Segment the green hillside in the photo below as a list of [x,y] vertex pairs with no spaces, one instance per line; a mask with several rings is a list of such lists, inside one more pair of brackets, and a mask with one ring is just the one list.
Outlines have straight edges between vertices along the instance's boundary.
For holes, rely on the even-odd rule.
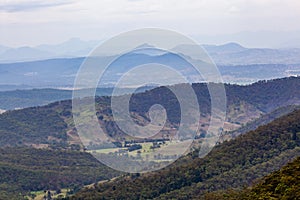
[[90,184],[99,181],[109,179],[121,174],[105,166],[99,162],[93,157],[87,153],[72,151],[51,150],[27,148],[0,148],[0,199],[11,199],[18,198],[22,199],[22,197],[27,195],[31,191],[56,190],[64,188],[68,188],[71,190],[76,190],[84,185]]
[[225,190],[230,188],[237,189],[241,189],[248,186],[252,183],[273,171],[278,170],[288,162],[294,159],[300,155],[300,110],[299,110],[275,120],[267,125],[262,126],[255,130],[240,136],[235,139],[217,146],[203,159],[199,158],[197,152],[190,153],[190,155],[179,160],[174,164],[160,171],[147,174],[142,174],[138,176],[125,177],[106,183],[99,184],[95,189],[84,189],[69,199],[189,199],[193,198],[198,199],[206,193],[219,190]]
[[300,199],[300,156],[296,160],[283,167],[281,170],[274,172],[266,177],[262,182],[258,184],[251,188],[250,192],[246,192],[246,198],[251,199],[279,199],[283,200],[292,199]]
[[[300,115],[298,110],[267,125],[215,147],[209,155],[203,159],[198,158],[198,152],[195,151],[180,159],[174,164],[160,171],[142,175],[138,174],[119,177],[113,181],[96,186],[95,190],[91,187],[80,192],[73,198],[82,197],[86,198],[95,196],[109,198],[133,199],[172,198],[196,198],[208,192],[231,188],[238,189],[248,186],[256,180],[278,169],[299,154],[299,123]],[[0,114],[0,175],[0,199],[17,198],[26,195],[30,191],[36,191],[65,188],[78,188],[86,184],[91,184],[101,180],[109,179],[120,174],[98,163],[90,154],[81,152],[83,148],[75,129],[71,111],[72,100],[65,100],[42,106],[10,111]],[[286,78],[265,82],[261,82],[246,86],[226,85],[228,105],[227,126],[236,128],[282,106],[298,104],[300,100],[300,94],[296,88],[300,88],[300,78]],[[134,94],[131,99],[130,109],[135,120],[141,124],[146,123],[149,118],[147,113],[150,107],[155,104],[161,104],[166,108],[168,116],[167,128],[172,127],[177,128],[180,117],[179,103],[169,89],[165,87],[160,87],[142,93]],[[112,136],[117,140],[124,138],[124,133],[117,127],[112,117],[110,105],[110,97],[96,97],[96,103],[97,115],[100,123],[108,135]],[[209,120],[210,102],[208,90],[205,84],[192,84],[203,112],[201,118],[204,124]],[[280,116],[287,111],[291,111],[297,108],[292,106],[285,109],[274,111]],[[205,129],[206,125],[199,130],[199,141]],[[184,89],[185,85],[172,86]],[[268,120],[263,120],[263,124],[268,122]]]
[[[3,146],[22,146],[45,147],[55,149],[60,148],[67,149],[74,148],[79,149],[81,144],[78,139],[72,118],[71,100],[62,101],[53,103],[46,106],[28,108],[20,110],[9,111],[0,115],[0,144]],[[245,124],[260,117],[262,115],[281,107],[300,103],[300,93],[298,89],[300,86],[300,77],[292,77],[264,82],[263,81],[247,86],[229,85],[225,85],[228,105],[227,110],[227,121],[224,128],[225,131],[230,131],[240,127]],[[167,128],[178,128],[178,123],[180,120],[180,106],[174,94],[167,87],[160,87],[145,92],[132,95],[130,109],[136,121],[142,124],[146,124],[149,119],[148,112],[149,108],[155,104],[160,104],[164,106],[167,112],[168,118],[165,133],[168,133]],[[110,101],[110,97],[100,97],[96,99],[97,115],[100,123],[108,135],[118,140],[124,137],[124,133],[118,128],[111,115]],[[201,109],[201,126],[198,137],[202,137],[201,134],[205,134],[210,116],[210,99],[208,90],[206,84],[193,84],[193,88],[197,94],[199,105]],[[171,87],[177,87],[184,90],[185,85],[177,85]]]
[[57,148],[61,148],[67,146],[67,133],[68,125],[59,114],[55,110],[48,107],[36,107],[34,108],[28,108],[23,110],[19,110],[6,112],[0,115],[0,142],[1,146],[30,146],[34,144],[39,145],[45,145],[54,146]]
[[261,180],[259,180],[257,184],[243,190],[233,190],[221,191],[213,192],[205,194],[203,198],[206,200],[254,200],[256,199],[267,200],[271,199],[276,200],[292,200],[300,198],[300,156],[297,159],[281,168],[280,170],[273,172]]

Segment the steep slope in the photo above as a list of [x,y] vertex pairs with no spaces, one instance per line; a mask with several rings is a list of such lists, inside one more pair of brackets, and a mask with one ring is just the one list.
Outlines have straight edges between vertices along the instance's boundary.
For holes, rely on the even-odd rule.
[[232,188],[241,188],[247,186],[257,179],[262,177],[275,170],[279,169],[289,161],[296,158],[300,155],[300,109],[292,113],[275,120],[267,125],[262,126],[255,130],[240,136],[235,139],[217,146],[204,158],[199,158],[195,152],[183,158],[174,164],[160,171],[133,177],[125,177],[105,183],[100,184],[94,189],[84,189],[69,199],[152,199],[185,199],[198,198],[207,192]]
[[241,190],[233,190],[231,189],[224,191],[211,192],[204,195],[204,200],[237,200],[244,199],[242,200],[265,199],[283,200],[294,199],[300,199],[300,156],[293,161],[289,163],[277,171],[273,172],[261,180],[258,181],[258,183],[248,188]]
[[251,188],[250,192],[246,192],[247,198],[250,199],[257,199],[258,197],[264,199],[283,199],[281,200],[290,199],[296,199],[300,198],[300,156],[297,159],[285,166],[280,170],[273,173],[269,175],[260,183]]
[[235,137],[241,134],[243,134],[256,129],[260,126],[269,123],[277,118],[278,118],[294,111],[295,110],[300,109],[300,107],[295,105],[288,105],[290,106],[281,107],[271,112],[264,115],[263,115],[257,119],[252,121],[233,131],[230,131],[225,134],[228,135]]

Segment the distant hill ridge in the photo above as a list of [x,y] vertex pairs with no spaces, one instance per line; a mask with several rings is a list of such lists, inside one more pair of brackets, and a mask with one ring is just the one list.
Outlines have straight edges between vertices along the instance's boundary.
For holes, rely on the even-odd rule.
[[[81,144],[74,140],[74,124],[72,119],[71,100],[64,100],[44,106],[28,108],[20,110],[9,111],[0,115],[0,144],[3,146],[18,146],[45,145],[51,148],[71,148],[70,144]],[[262,115],[269,113],[280,107],[300,104],[300,92],[298,89],[300,86],[300,76],[269,81],[262,81],[248,86],[230,85],[225,85],[227,96],[227,117],[225,125],[225,130],[231,130],[258,118]],[[177,127],[180,120],[180,110],[179,103],[173,93],[165,87],[159,87],[148,91],[132,95],[130,109],[137,121],[144,124],[148,120],[147,113],[150,107],[155,104],[160,104],[165,107],[168,115],[167,126]],[[111,137],[121,138],[124,136],[124,132],[120,130],[114,121],[111,113],[110,102],[110,97],[96,97],[96,103],[97,115],[100,122]],[[200,128],[200,132],[205,133],[208,121],[210,117],[210,97],[207,87],[204,83],[192,84],[192,86],[198,98],[198,102],[201,109],[201,122],[204,126]],[[184,89],[184,85],[176,85],[175,87]]]
[[[247,48],[237,43],[232,42],[220,45],[201,45],[207,51],[217,64],[237,65],[240,64],[271,64],[278,63],[285,64],[300,63],[299,55],[300,53],[300,49],[294,48],[277,49],[259,48]],[[39,45],[35,47],[30,47],[26,46],[24,47],[12,48],[4,46],[0,46],[0,63],[19,62],[58,58],[71,58],[88,56],[90,52],[100,44],[100,41],[84,41],[77,38],[73,38],[57,45]],[[149,47],[149,44],[143,44],[139,47]]]
[[[291,76],[300,75],[300,49],[286,50],[258,49],[246,49],[236,44],[228,44],[219,47],[211,46],[205,46],[212,52],[208,52],[210,56],[217,65],[224,82],[244,84],[256,82],[258,80],[264,80]],[[37,61],[31,61],[25,60],[16,62],[4,63],[0,61],[0,90],[10,90],[13,88],[19,89],[42,88],[51,88],[72,87],[74,83],[78,70],[86,57],[68,57],[63,57],[39,60]],[[190,71],[190,65],[175,54],[158,52],[153,50],[146,51],[140,49],[129,54],[121,56],[122,58],[115,62],[110,68],[110,76],[105,77],[103,81],[108,85],[112,83],[116,83],[119,77],[118,74],[121,74],[135,66],[148,63],[158,63],[169,66],[182,73],[193,82],[199,82],[200,77],[196,76],[194,71]],[[108,58],[103,56],[99,58],[99,62]],[[194,48],[187,46],[183,46],[177,48]],[[199,65],[204,61],[197,61]],[[24,56],[27,53],[20,53]],[[23,51],[28,48],[22,48]]]

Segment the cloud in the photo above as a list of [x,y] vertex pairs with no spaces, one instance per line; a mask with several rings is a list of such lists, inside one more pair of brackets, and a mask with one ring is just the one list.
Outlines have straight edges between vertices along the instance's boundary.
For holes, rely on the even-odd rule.
[[11,1],[9,2],[0,4],[0,13],[1,11],[13,13],[14,12],[18,12],[31,11],[38,10],[51,7],[55,7],[70,4],[74,2],[70,1],[63,1],[65,2],[59,1],[53,1],[49,2],[41,1],[25,1],[11,2]]
[[[0,44],[17,47],[26,45],[33,46],[43,43],[59,43],[72,37],[79,37],[85,40],[95,39],[96,40],[109,38],[121,32],[144,27],[154,27],[170,29],[192,36],[198,36],[202,42],[202,37],[209,38],[203,43],[224,43],[223,40],[216,38],[223,36],[229,41],[236,40],[228,35],[244,32],[248,32],[271,31],[269,33],[281,31],[296,31],[300,30],[300,23],[298,23],[300,16],[300,0],[286,0],[284,4],[279,0],[253,0],[249,1],[245,0],[182,0],[178,1],[164,0],[68,0],[0,0]],[[284,33],[282,37],[287,39],[300,38],[297,34],[292,35]],[[246,37],[257,44],[260,41],[265,42],[251,35]],[[237,42],[241,36],[236,36]],[[273,43],[278,43],[275,39]]]

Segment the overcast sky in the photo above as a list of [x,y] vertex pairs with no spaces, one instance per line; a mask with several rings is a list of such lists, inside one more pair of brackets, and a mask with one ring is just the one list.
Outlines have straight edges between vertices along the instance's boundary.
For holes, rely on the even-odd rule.
[[[50,44],[59,43],[74,37],[78,37],[84,40],[100,40],[108,38],[118,33],[134,29],[148,27],[156,27],[174,30],[193,37],[201,43],[241,42],[243,45],[256,46],[275,46],[284,43],[295,43],[300,42],[299,32],[300,28],[300,0],[63,0],[16,0],[0,0],[0,44],[11,46],[32,46],[45,43]],[[256,36],[261,34],[261,38]]]

